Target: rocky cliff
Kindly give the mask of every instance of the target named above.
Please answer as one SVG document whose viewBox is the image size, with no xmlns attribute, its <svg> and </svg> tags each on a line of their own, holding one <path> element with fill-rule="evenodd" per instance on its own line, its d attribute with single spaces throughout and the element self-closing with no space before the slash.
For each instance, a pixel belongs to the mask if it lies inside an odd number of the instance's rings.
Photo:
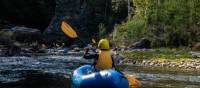
<svg viewBox="0 0 200 88">
<path fill-rule="evenodd" d="M 2 12 L 0 15 L 0 19 L 5 19 L 14 23 L 39 28 L 45 28 L 50 22 L 51 21 L 54 25 L 54 21 L 55 19 L 62 20 L 67 20 L 73 24 L 79 29 L 87 29 L 92 26 L 97 26 L 99 22 L 100 23 L 105 23 L 110 20 L 114 20 L 114 16 L 115 17 L 120 15 L 122 16 L 117 19 L 115 19 L 115 21 L 123 20 L 126 16 L 126 0 L 22 0 L 18 1 L 8 0 L 0 0 L 0 9 Z M 125 13 L 119 13 L 121 12 L 125 12 Z M 94 25 L 89 25 L 92 24 Z"/>
<path fill-rule="evenodd" d="M 0 20 L 0 26 L 4 25 L 3 26 L 12 24 L 19 25 L 23 25 L 30 28 L 37 28 L 39 29 L 47 35 L 53 35 L 54 39 L 57 35 L 64 35 L 60 31 L 60 22 L 64 20 L 65 21 L 66 21 L 76 29 L 76 31 L 82 34 L 79 36 L 85 36 L 83 37 L 88 38 L 90 36 L 96 36 L 98 33 L 99 24 L 103 23 L 108 31 L 112 29 L 114 24 L 118 22 L 118 23 L 125 19 L 127 15 L 127 13 L 126 0 L 19 0 L 0 0 L 0 9 L 2 12 L 0 15 L 0 19 L 2 19 L 7 21 L 9 22 L 3 22 L 3 24 Z M 61 37 L 56 38 L 57 39 Z"/>
<path fill-rule="evenodd" d="M 91 36 L 97 36 L 99 31 L 99 26 L 100 24 L 104 24 L 107 31 L 108 32 L 112 30 L 115 23 L 118 23 L 125 19 L 127 16 L 127 12 L 126 1 L 124 0 L 56 0 L 55 16 L 53 18 L 50 25 L 47 29 L 46 32 L 55 33 L 59 34 L 60 30 L 60 28 L 59 26 L 61 21 L 63 20 L 68 22 L 72 26 L 73 26 L 78 33 L 85 38 L 87 38 Z"/>
<path fill-rule="evenodd" d="M 62 46 L 64 41 L 66 45 L 70 45 L 73 43 L 70 38 L 67 38 L 60 30 L 60 25 L 61 21 L 66 21 L 76 30 L 83 40 L 88 40 L 92 38 L 90 36 L 97 37 L 99 32 L 99 24 L 103 24 L 105 28 L 107 33 L 112 30 L 115 23 L 119 23 L 124 20 L 127 16 L 127 7 L 126 0 L 0 0 L 0 12 L 1 10 L 0 18 L 0 50 L 6 55 L 18 55 L 21 50 L 24 51 L 20 48 L 27 47 L 35 49 L 35 47 L 40 47 L 44 44 L 50 47 L 55 47 L 56 44 L 61 44 Z M 80 43 L 78 40 L 75 44 Z M 36 48 L 39 49 L 41 48 Z"/>
</svg>

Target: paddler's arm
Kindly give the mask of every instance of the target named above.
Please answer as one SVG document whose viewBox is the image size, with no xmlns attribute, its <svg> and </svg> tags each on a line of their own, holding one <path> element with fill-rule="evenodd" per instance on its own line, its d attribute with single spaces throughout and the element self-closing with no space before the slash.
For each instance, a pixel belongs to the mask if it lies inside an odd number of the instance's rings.
<svg viewBox="0 0 200 88">
<path fill-rule="evenodd" d="M 112 67 L 115 68 L 116 68 L 113 56 L 111 56 L 112 60 Z"/>
<path fill-rule="evenodd" d="M 94 59 L 98 58 L 98 54 L 85 54 L 83 57 L 83 58 L 88 59 Z"/>
</svg>

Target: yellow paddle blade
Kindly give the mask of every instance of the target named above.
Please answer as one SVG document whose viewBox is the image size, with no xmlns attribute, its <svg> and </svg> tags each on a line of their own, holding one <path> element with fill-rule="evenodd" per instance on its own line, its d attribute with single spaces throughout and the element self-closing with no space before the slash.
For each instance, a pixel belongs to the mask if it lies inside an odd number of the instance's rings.
<svg viewBox="0 0 200 88">
<path fill-rule="evenodd" d="M 77 34 L 69 24 L 63 21 L 61 25 L 61 28 L 64 33 L 71 38 L 77 38 L 78 37 Z"/>
<path fill-rule="evenodd" d="M 140 83 L 139 80 L 137 80 L 135 76 L 129 74 L 125 74 L 125 75 L 127 78 L 129 82 L 129 88 L 139 88 L 140 87 Z"/>
<path fill-rule="evenodd" d="M 96 44 L 96 41 L 93 37 L 92 39 L 92 43 Z"/>
</svg>

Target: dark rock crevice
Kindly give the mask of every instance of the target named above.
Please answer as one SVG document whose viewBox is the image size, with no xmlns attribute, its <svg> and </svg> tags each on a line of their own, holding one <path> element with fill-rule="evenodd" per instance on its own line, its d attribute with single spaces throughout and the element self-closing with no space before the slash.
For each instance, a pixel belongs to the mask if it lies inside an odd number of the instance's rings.
<svg viewBox="0 0 200 88">
<path fill-rule="evenodd" d="M 48 26 L 51 20 L 54 15 L 55 11 L 55 0 L 0 0 L 0 9 L 1 13 L 0 15 L 0 19 L 3 19 L 8 21 L 13 24 L 22 25 L 32 28 L 37 28 L 43 30 Z"/>
</svg>

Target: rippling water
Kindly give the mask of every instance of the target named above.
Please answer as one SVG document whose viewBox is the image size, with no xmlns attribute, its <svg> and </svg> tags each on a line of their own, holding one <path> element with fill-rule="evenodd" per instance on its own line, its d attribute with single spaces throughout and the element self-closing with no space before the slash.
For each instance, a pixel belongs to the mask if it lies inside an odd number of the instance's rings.
<svg viewBox="0 0 200 88">
<path fill-rule="evenodd" d="M 184 70 L 169 68 L 160 68 L 146 67 L 130 66 L 129 69 L 128 73 L 135 75 L 140 80 L 142 84 L 142 88 L 200 88 L 200 72 L 198 71 L 193 70 L 186 71 L 188 70 Z"/>
<path fill-rule="evenodd" d="M 0 88 L 28 88 L 26 87 L 33 88 L 69 88 L 70 82 L 68 77 L 69 77 L 73 69 L 77 68 L 77 67 L 87 63 L 92 63 L 92 61 L 86 60 L 84 60 L 81 56 L 81 54 L 70 54 L 66 55 L 43 55 L 28 57 L 0 57 Z M 172 70 L 160 68 L 141 67 L 135 66 L 129 66 L 128 69 L 128 73 L 135 75 L 141 82 L 142 84 L 142 88 L 200 88 L 200 73 L 195 71 L 191 71 L 185 72 L 175 70 L 177 69 Z"/>
</svg>

